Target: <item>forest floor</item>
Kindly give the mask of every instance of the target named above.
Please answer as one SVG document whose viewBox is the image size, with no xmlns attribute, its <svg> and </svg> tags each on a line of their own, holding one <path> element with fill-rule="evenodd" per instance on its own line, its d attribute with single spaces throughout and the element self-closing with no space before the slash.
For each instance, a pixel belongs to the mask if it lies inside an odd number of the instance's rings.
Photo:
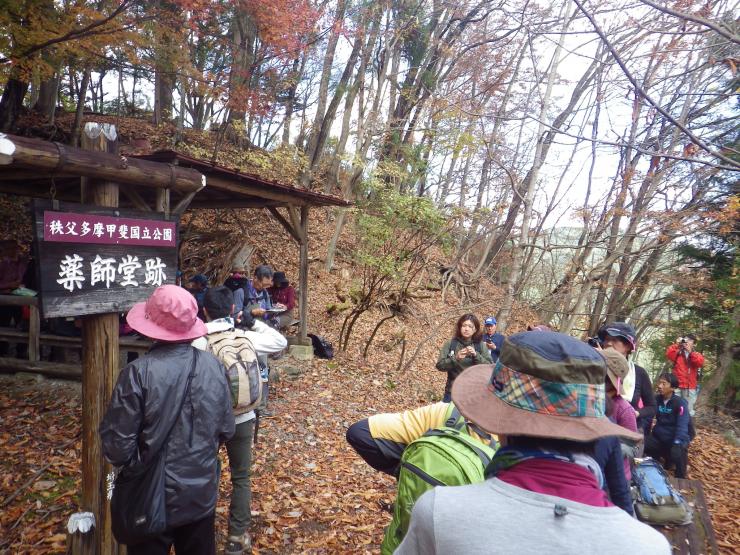
<svg viewBox="0 0 740 555">
<path fill-rule="evenodd" d="M 261 421 L 253 469 L 253 535 L 256 553 L 376 553 L 391 515 L 384 509 L 394 500 L 394 480 L 368 467 L 347 444 L 343 436 L 350 423 L 378 411 L 389 411 L 416 406 L 431 401 L 443 387 L 442 375 L 430 369 L 401 375 L 389 367 L 356 363 L 341 358 L 300 363 L 286 357 L 276 364 L 280 378 L 271 386 L 271 406 L 276 416 Z M 65 524 L 70 514 L 77 510 L 80 479 L 80 384 L 21 375 L 0 377 L 0 453 L 0 553 L 64 553 L 66 548 Z M 737 473 L 740 451 L 717 431 L 700 427 L 690 450 L 689 477 L 702 479 L 721 552 L 737 552 L 740 541 L 738 522 L 740 481 Z M 224 466 L 217 515 L 219 545 L 224 545 L 229 491 L 228 466 L 222 449 Z M 288 380 L 287 365 L 302 370 L 296 378 Z"/>
</svg>

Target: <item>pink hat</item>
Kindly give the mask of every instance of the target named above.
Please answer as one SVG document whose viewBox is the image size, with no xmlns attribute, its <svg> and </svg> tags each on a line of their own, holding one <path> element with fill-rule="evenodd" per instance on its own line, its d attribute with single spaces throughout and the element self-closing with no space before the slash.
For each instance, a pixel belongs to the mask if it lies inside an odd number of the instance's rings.
<svg viewBox="0 0 740 555">
<path fill-rule="evenodd" d="M 157 340 L 173 342 L 189 341 L 207 334 L 206 326 L 197 316 L 198 311 L 197 302 L 191 293 L 184 289 L 175 285 L 162 285 L 155 290 L 147 301 L 135 304 L 127 314 L 126 320 L 132 328 L 143 335 Z"/>
</svg>

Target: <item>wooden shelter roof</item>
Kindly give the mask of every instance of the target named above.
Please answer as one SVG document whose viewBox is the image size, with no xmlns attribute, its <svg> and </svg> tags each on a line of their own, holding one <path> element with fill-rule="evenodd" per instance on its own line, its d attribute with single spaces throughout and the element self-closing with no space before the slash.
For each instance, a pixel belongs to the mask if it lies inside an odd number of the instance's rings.
<svg viewBox="0 0 740 555">
<path fill-rule="evenodd" d="M 171 212 L 180 213 L 186 209 L 227 208 L 267 208 L 273 210 L 278 207 L 347 206 L 352 204 L 340 198 L 261 178 L 253 174 L 244 173 L 223 167 L 170 150 L 158 151 L 150 154 L 126 157 L 104 152 L 92 152 L 43 140 L 2 134 L 3 150 L 12 142 L 13 154 L 0 160 L 0 192 L 79 203 L 81 195 L 81 176 L 114 181 L 120 185 L 120 208 L 152 210 L 158 190 L 169 189 Z M 202 180 L 205 186 L 191 185 Z M 206 176 L 195 180 L 194 176 Z"/>
<path fill-rule="evenodd" d="M 214 164 L 208 161 L 200 160 L 172 150 L 162 150 L 149 154 L 137 156 L 137 158 L 176 165 L 177 167 L 194 169 L 206 176 L 207 186 L 199 192 L 190 204 L 190 208 L 196 209 L 211 208 L 247 208 L 305 206 L 347 206 L 351 204 L 343 199 L 309 190 L 262 178 L 254 174 L 241 172 Z"/>
</svg>

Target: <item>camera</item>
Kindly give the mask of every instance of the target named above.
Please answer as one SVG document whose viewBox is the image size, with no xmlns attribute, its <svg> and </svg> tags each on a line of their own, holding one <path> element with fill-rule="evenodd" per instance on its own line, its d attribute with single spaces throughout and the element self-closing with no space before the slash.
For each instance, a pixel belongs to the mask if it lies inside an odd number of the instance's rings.
<svg viewBox="0 0 740 555">
<path fill-rule="evenodd" d="M 679 341 L 681 344 L 685 344 L 687 341 L 687 339 L 685 337 L 681 337 L 680 339 L 679 337 Z"/>
<path fill-rule="evenodd" d="M 595 348 L 599 347 L 603 347 L 603 343 L 601 339 L 597 336 L 593 337 L 587 338 L 587 342 L 590 346 Z"/>
</svg>

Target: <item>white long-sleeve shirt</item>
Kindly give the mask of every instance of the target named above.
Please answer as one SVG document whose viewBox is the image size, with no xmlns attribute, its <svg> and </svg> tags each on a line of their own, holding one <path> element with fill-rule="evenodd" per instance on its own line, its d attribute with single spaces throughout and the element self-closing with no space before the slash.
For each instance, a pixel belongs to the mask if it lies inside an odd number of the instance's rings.
<svg viewBox="0 0 740 555">
<path fill-rule="evenodd" d="M 267 355 L 283 350 L 287 345 L 287 340 L 281 333 L 261 321 L 255 320 L 251 329 L 240 330 L 252 344 L 258 356 Z M 208 334 L 226 331 L 234 329 L 234 319 L 227 317 L 207 322 L 206 326 Z M 236 424 L 240 424 L 256 418 L 254 411 L 249 412 L 235 417 Z M 197 348 L 203 350 L 207 350 L 208 342 L 206 336 L 193 340 L 192 345 Z"/>
</svg>

